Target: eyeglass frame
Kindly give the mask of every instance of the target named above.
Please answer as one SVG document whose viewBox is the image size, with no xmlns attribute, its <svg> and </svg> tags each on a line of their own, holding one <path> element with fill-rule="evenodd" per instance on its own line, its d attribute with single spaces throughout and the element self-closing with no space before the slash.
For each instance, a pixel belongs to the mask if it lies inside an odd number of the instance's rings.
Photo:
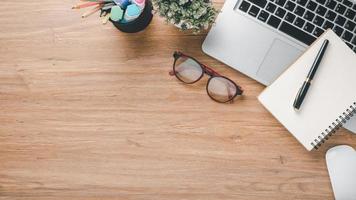
<svg viewBox="0 0 356 200">
<path fill-rule="evenodd" d="M 200 62 L 196 59 L 179 51 L 175 51 L 173 55 L 174 59 L 173 67 L 173 71 L 169 71 L 169 75 L 173 76 L 174 75 L 177 79 L 186 84 L 193 84 L 197 82 L 206 74 L 210 77 L 209 78 L 206 85 L 206 91 L 209 97 L 213 100 L 219 103 L 222 103 L 233 102 L 236 97 L 242 95 L 244 91 L 242 88 L 233 81 L 225 76 L 221 75 L 210 67 Z M 188 83 L 179 78 L 179 77 L 176 72 L 175 66 L 177 61 L 180 57 L 184 57 L 189 58 L 193 60 L 197 63 L 198 63 L 202 70 L 202 73 L 200 77 L 196 80 L 192 82 Z M 209 93 L 208 87 L 211 80 L 217 77 L 218 77 L 226 79 L 232 83 L 236 87 L 236 91 L 235 93 L 229 100 L 225 101 L 219 101 L 213 98 Z"/>
</svg>

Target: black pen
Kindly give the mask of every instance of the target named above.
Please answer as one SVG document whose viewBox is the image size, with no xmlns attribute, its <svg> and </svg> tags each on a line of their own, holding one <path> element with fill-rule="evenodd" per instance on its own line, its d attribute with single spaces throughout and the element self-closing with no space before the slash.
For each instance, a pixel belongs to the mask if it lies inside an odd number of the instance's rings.
<svg viewBox="0 0 356 200">
<path fill-rule="evenodd" d="M 325 40 L 322 45 L 317 55 L 309 72 L 308 75 L 305 80 L 296 97 L 293 105 L 296 110 L 299 110 L 308 91 L 315 74 L 323 57 L 329 42 L 328 40 Z"/>
</svg>

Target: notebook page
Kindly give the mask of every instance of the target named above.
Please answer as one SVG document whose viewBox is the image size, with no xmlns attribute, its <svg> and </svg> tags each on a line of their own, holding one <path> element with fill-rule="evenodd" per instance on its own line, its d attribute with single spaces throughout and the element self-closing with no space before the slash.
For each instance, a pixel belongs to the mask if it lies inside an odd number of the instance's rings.
<svg viewBox="0 0 356 200">
<path fill-rule="evenodd" d="M 356 57 L 353 51 L 333 32 L 330 30 L 326 32 L 289 68 L 270 86 L 265 89 L 259 97 L 260 102 L 291 132 L 306 149 L 310 150 L 314 149 L 311 143 L 327 128 L 356 100 L 356 80 L 355 76 L 356 72 Z M 293 103 L 297 93 L 303 83 L 322 44 L 325 39 L 329 39 L 329 44 L 323 59 L 320 64 L 308 93 L 299 111 L 295 111 L 293 107 Z"/>
</svg>

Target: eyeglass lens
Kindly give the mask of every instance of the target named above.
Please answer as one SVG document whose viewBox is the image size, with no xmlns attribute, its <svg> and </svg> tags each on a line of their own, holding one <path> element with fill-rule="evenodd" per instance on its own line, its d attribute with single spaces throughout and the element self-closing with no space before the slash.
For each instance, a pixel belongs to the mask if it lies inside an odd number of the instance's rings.
<svg viewBox="0 0 356 200">
<path fill-rule="evenodd" d="M 234 84 L 229 80 L 223 77 L 212 77 L 209 81 L 207 87 L 207 91 L 210 97 L 217 101 L 222 102 L 227 102 L 231 100 L 235 95 L 237 91 L 235 84 Z"/>
<path fill-rule="evenodd" d="M 198 63 L 194 60 L 188 57 L 182 56 L 176 60 L 174 67 L 174 70 L 177 77 L 177 78 L 186 83 L 193 83 L 200 79 L 203 73 L 203 70 L 199 63 Z"/>
</svg>

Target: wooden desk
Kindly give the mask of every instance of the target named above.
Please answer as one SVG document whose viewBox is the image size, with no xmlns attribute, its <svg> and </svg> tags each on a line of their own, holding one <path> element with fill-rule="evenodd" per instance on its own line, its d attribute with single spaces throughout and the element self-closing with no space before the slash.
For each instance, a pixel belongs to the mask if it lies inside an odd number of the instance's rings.
<svg viewBox="0 0 356 200">
<path fill-rule="evenodd" d="M 125 199 L 170 199 L 203 199 L 333 199 L 324 157 L 326 150 L 335 144 L 349 144 L 356 148 L 356 137 L 343 130 L 317 152 L 308 152 L 263 108 L 256 98 L 264 87 L 253 80 L 202 53 L 201 47 L 205 34 L 197 35 L 179 32 L 175 27 L 166 24 L 157 16 L 146 31 L 136 34 L 119 33 L 111 24 L 103 26 L 97 16 L 82 20 L 79 13 L 70 9 L 76 0 L 53 1 L 49 0 L 2 0 L 0 8 L 0 199 Z M 172 52 L 178 49 L 191 55 L 242 85 L 246 89 L 245 97 L 233 104 L 218 104 L 209 99 L 205 91 L 205 80 L 193 86 L 183 85 L 168 75 L 172 62 Z M 215 4 L 221 8 L 222 0 Z"/>
</svg>

